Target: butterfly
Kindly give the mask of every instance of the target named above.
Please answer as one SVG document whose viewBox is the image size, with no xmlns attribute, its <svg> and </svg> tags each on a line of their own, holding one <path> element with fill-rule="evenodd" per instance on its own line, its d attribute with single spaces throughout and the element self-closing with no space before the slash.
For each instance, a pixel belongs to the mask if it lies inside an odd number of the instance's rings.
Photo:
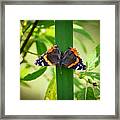
<svg viewBox="0 0 120 120">
<path fill-rule="evenodd" d="M 59 67 L 63 66 L 67 68 L 69 68 L 77 70 L 86 70 L 86 65 L 84 65 L 82 59 L 80 58 L 76 49 L 71 47 L 63 53 L 62 54 L 58 46 L 56 45 L 55 45 L 49 49 L 48 50 L 47 52 L 42 55 L 36 60 L 35 64 L 41 66 L 50 66 L 52 65 L 61 66 Z"/>
</svg>

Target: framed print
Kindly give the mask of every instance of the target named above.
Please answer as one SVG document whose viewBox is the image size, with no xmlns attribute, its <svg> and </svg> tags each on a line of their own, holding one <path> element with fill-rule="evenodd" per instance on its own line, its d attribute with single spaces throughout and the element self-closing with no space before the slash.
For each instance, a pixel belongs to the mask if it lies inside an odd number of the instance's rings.
<svg viewBox="0 0 120 120">
<path fill-rule="evenodd" d="M 78 1 L 8 1 L 2 1 L 1 4 L 2 11 L 1 12 L 1 81 L 1 119 L 55 119 L 61 118 L 76 119 L 119 119 L 119 13 L 120 5 L 117 0 L 113 1 L 83 1 Z"/>
</svg>

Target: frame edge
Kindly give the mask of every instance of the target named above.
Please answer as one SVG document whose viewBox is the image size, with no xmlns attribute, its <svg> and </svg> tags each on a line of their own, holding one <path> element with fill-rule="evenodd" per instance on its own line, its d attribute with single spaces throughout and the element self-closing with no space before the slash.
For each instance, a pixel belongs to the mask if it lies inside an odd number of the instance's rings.
<svg viewBox="0 0 120 120">
<path fill-rule="evenodd" d="M 29 117 L 26 115 L 21 116 L 5 115 L 5 104 L 3 104 L 5 101 L 5 90 L 4 85 L 5 87 L 5 80 L 4 82 L 5 78 L 5 6 L 6 4 L 10 4 L 10 5 L 14 4 L 18 2 L 18 5 L 24 2 L 24 1 L 2 1 L 1 4 L 1 17 L 0 21 L 1 25 L 1 57 L 2 55 L 1 60 L 0 66 L 1 68 L 1 75 L 0 73 L 1 80 L 0 84 L 1 88 L 0 95 L 1 98 L 0 99 L 1 109 L 0 118 L 4 119 L 5 118 L 15 119 L 18 118 L 18 119 L 22 118 L 29 119 L 27 118 L 32 118 L 32 116 L 30 117 Z M 116 98 L 116 96 L 119 96 L 119 66 L 118 68 L 119 64 L 119 58 L 120 60 L 119 51 L 119 42 L 120 36 L 119 38 L 120 30 L 119 32 L 120 24 L 120 15 L 119 17 L 120 11 L 120 2 L 118 1 L 113 2 L 109 1 L 106 1 L 105 4 L 111 2 L 111 4 L 115 4 L 115 60 L 116 58 L 115 63 L 116 61 L 115 68 L 115 87 L 116 85 L 115 94 L 115 116 L 111 115 L 111 118 L 115 118 L 119 119 L 119 111 L 120 113 L 119 109 L 120 107 L 119 103 L 119 99 Z M 62 2 L 57 2 L 53 1 L 49 4 L 53 4 L 53 3 L 58 4 L 67 4 L 67 1 L 66 3 Z M 46 119 L 50 118 L 52 117 L 46 116 L 46 117 L 42 115 L 41 116 L 37 115 L 39 116 L 36 116 L 36 118 L 41 117 L 43 119 L 47 118 Z M 52 118 L 67 118 L 69 117 L 63 116 L 53 116 Z M 48 4 L 50 3 L 46 1 L 37 1 L 37 3 L 43 2 L 41 3 L 43 4 Z M 96 0 L 95 5 L 100 3 L 104 4 L 103 1 L 99 1 L 97 2 Z M 84 116 L 80 115 L 80 116 L 76 116 L 78 120 L 78 117 L 79 117 L 83 119 L 84 119 Z M 26 1 L 25 0 L 25 5 L 29 3 L 29 1 Z M 92 115 L 90 118 L 90 116 L 85 118 L 88 118 L 86 119 L 91 118 L 92 120 Z M 87 2 L 89 1 L 83 1 L 81 3 Z M 100 119 L 99 115 L 97 119 Z M 107 118 L 107 116 L 102 117 L 105 118 Z M 33 114 L 33 119 L 35 117 Z M 90 3 L 86 3 L 88 4 Z M 93 4 L 92 2 L 91 4 Z M 73 118 L 72 116 L 71 118 Z M 32 2 L 31 3 L 32 5 Z"/>
</svg>

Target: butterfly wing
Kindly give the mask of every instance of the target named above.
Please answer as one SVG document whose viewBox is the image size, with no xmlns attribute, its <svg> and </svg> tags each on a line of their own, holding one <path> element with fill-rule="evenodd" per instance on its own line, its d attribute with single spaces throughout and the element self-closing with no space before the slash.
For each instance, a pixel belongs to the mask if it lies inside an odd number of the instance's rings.
<svg viewBox="0 0 120 120">
<path fill-rule="evenodd" d="M 37 59 L 35 63 L 37 65 L 41 66 L 45 66 L 58 65 L 60 63 L 61 53 L 57 45 L 55 45 L 49 49 L 48 50 L 47 52 L 40 56 L 41 57 Z"/>
<path fill-rule="evenodd" d="M 71 68 L 77 70 L 86 70 L 86 65 L 83 64 L 82 60 L 78 55 L 77 50 L 73 48 L 70 48 L 63 54 L 62 59 L 62 65 L 68 68 Z"/>
</svg>

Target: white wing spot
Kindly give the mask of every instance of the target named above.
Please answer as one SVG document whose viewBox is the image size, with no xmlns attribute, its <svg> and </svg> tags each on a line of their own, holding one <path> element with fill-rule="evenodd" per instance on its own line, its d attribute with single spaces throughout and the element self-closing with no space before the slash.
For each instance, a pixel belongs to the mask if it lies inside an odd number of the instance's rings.
<svg viewBox="0 0 120 120">
<path fill-rule="evenodd" d="M 76 70 L 80 69 L 79 68 L 79 66 L 77 66 Z"/>
<path fill-rule="evenodd" d="M 42 66 L 44 66 L 43 60 L 41 63 Z"/>
</svg>

